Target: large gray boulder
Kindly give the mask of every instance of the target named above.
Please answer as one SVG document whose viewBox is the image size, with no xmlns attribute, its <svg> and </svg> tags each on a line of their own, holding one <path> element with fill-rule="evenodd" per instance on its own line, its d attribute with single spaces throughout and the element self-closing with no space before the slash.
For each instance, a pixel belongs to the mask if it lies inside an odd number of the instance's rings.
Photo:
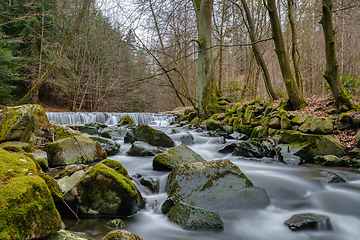
<svg viewBox="0 0 360 240">
<path fill-rule="evenodd" d="M 20 141 L 27 142 L 31 140 L 36 143 L 41 143 L 41 138 L 47 135 L 49 130 L 49 121 L 46 114 L 45 110 L 39 105 L 30 104 L 28 105 L 24 105 L 13 107 L 8 107 L 3 109 L 0 113 L 0 142 L 7 141 Z"/>
<path fill-rule="evenodd" d="M 68 204 L 74 208 L 78 208 L 81 215 L 90 216 L 98 216 L 111 215 L 126 216 L 134 214 L 141 208 L 144 206 L 144 200 L 134 184 L 130 179 L 126 169 L 117 161 L 106 159 L 92 167 L 86 174 L 64 197 Z"/>
<path fill-rule="evenodd" d="M 127 154 L 131 156 L 155 156 L 155 155 L 163 152 L 164 150 L 160 148 L 156 147 L 144 142 L 140 141 L 135 141 L 132 145 Z"/>
<path fill-rule="evenodd" d="M 125 143 L 132 143 L 136 141 L 142 141 L 154 146 L 163 147 L 171 147 L 175 146 L 175 144 L 173 140 L 163 132 L 155 129 L 145 124 L 139 124 L 134 128 L 132 129 L 125 135 L 124 140 Z"/>
<path fill-rule="evenodd" d="M 83 163 L 92 163 L 98 161 L 107 157 L 106 152 L 102 146 L 98 142 L 93 140 L 85 135 L 77 135 L 75 136 L 66 138 L 58 140 L 54 142 L 45 144 L 45 150 L 49 156 L 49 166 L 60 166 L 72 164 Z"/>
<path fill-rule="evenodd" d="M 205 160 L 198 154 L 185 145 L 183 144 L 182 144 L 175 147 L 169 149 L 164 152 L 164 153 L 156 155 L 153 160 L 153 169 L 156 170 L 171 170 L 177 166 L 181 164 L 190 163 L 201 162 Z"/>
<path fill-rule="evenodd" d="M 168 214 L 168 219 L 172 222 L 178 225 L 187 230 L 223 230 L 223 223 L 218 213 L 217 212 L 204 209 L 181 203 L 179 203 L 172 207 Z"/>
<path fill-rule="evenodd" d="M 265 190 L 257 187 L 254 187 L 252 183 L 238 167 L 227 159 L 223 160 L 219 160 L 200 162 L 180 165 L 173 169 L 168 178 L 167 186 L 168 197 L 162 207 L 164 213 L 168 212 L 174 205 L 180 202 L 205 209 L 216 211 L 235 209 L 254 209 L 263 208 L 269 205 L 270 200 Z"/>
</svg>

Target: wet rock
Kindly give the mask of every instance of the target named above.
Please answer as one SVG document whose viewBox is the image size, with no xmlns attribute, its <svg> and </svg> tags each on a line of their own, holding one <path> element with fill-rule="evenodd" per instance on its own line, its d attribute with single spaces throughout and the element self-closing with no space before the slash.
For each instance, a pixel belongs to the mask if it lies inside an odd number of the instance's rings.
<svg viewBox="0 0 360 240">
<path fill-rule="evenodd" d="M 303 214 L 298 214 L 294 215 L 289 219 L 284 222 L 292 231 L 307 230 L 332 230 L 332 228 L 329 217 L 321 215 L 312 214 L 310 213 L 305 213 Z"/>
<path fill-rule="evenodd" d="M 187 230 L 219 230 L 223 229 L 223 223 L 218 213 L 217 212 L 204 209 L 185 204 L 179 203 L 172 207 L 168 214 L 168 219 L 172 222 Z"/>
<path fill-rule="evenodd" d="M 175 146 L 175 144 L 173 140 L 163 132 L 155 129 L 145 124 L 139 124 L 134 128 L 132 129 L 125 135 L 124 140 L 125 143 L 132 143 L 136 141 L 142 141 L 154 146 L 163 147 L 171 147 Z"/>
<path fill-rule="evenodd" d="M 193 145 L 194 143 L 193 139 L 194 141 L 194 139 L 192 135 L 190 134 L 189 134 L 182 136 L 180 139 L 181 143 L 185 145 Z"/>
<path fill-rule="evenodd" d="M 320 181 L 327 184 L 336 183 L 345 183 L 346 181 L 340 176 L 332 172 L 326 171 L 321 171 L 320 173 L 323 177 L 319 180 L 322 180 Z"/>
<path fill-rule="evenodd" d="M 106 224 L 106 226 L 111 228 L 118 229 L 123 228 L 125 227 L 125 223 L 120 219 L 112 219 L 114 220 L 109 220 Z"/>
<path fill-rule="evenodd" d="M 212 119 L 209 119 L 206 124 L 206 128 L 209 130 L 215 130 L 220 128 L 221 126 L 220 122 L 216 120 Z"/>
<path fill-rule="evenodd" d="M 49 134 L 49 128 L 50 124 L 45 111 L 41 106 L 32 104 L 27 105 L 23 105 L 14 107 L 6 107 L 0 111 L 0 142 L 7 141 L 20 141 L 27 142 L 31 140 L 36 143 L 41 144 L 41 138 Z"/>
<path fill-rule="evenodd" d="M 144 240 L 143 238 L 139 237 L 139 236 L 125 230 L 117 230 L 107 233 L 106 236 L 101 240 Z"/>
<path fill-rule="evenodd" d="M 269 157 L 273 158 L 274 157 L 278 154 L 275 149 L 273 145 L 266 141 L 262 141 L 255 139 L 251 139 L 247 141 L 239 143 L 235 149 L 233 153 L 233 155 L 238 156 L 251 157 L 260 158 L 265 157 Z"/>
<path fill-rule="evenodd" d="M 157 154 L 164 152 L 164 150 L 160 148 L 156 147 L 144 142 L 140 141 L 135 141 L 132 145 L 127 154 L 131 156 L 143 156 L 141 157 L 148 156 L 154 156 Z"/>
<path fill-rule="evenodd" d="M 329 155 L 334 155 L 338 157 L 343 156 L 346 152 L 346 147 L 339 142 L 331 136 L 329 135 L 306 134 L 298 131 L 283 130 L 278 136 L 281 143 L 289 144 L 295 148 L 300 149 L 294 154 L 300 157 L 307 161 L 312 161 L 314 157 L 318 156 Z"/>
<path fill-rule="evenodd" d="M 234 142 L 226 145 L 218 151 L 218 152 L 222 153 L 227 154 L 234 152 L 234 151 L 236 148 L 238 144 Z"/>
<path fill-rule="evenodd" d="M 159 179 L 152 178 L 146 177 L 144 177 L 140 179 L 140 184 L 141 184 L 146 187 L 150 189 L 150 191 L 154 193 L 158 193 L 159 192 L 159 188 L 160 182 L 159 184 Z"/>
<path fill-rule="evenodd" d="M 45 239 L 48 240 L 94 240 L 94 238 L 88 236 L 87 234 L 78 232 L 73 232 L 62 229 L 63 230 L 60 230 L 54 234 L 47 238 Z"/>
<path fill-rule="evenodd" d="M 343 165 L 342 160 L 339 158 L 333 155 L 326 155 L 322 156 L 318 156 L 314 157 L 314 162 L 320 164 L 324 165 L 325 166 L 339 166 Z"/>
<path fill-rule="evenodd" d="M 223 128 L 224 130 L 227 134 L 231 134 L 235 131 L 233 131 L 233 127 L 228 125 L 224 125 Z"/>
<path fill-rule="evenodd" d="M 98 161 L 107 157 L 106 151 L 98 142 L 93 140 L 85 135 L 79 135 L 71 137 L 65 138 L 54 142 L 45 144 L 45 150 L 49 156 L 49 166 L 60 166 L 79 163 L 92 163 Z"/>
<path fill-rule="evenodd" d="M 31 158 L 23 154 L 12 154 L 0 148 L 1 167 L 0 172 L 0 239 L 33 239 L 44 238 L 60 230 L 62 225 L 60 216 L 54 204 L 55 191 L 57 186 L 55 181 L 40 170 Z"/>
<path fill-rule="evenodd" d="M 249 137 L 245 134 L 241 133 L 234 131 L 236 132 L 234 132 L 228 136 L 231 137 L 229 138 L 240 140 L 247 140 Z"/>
<path fill-rule="evenodd" d="M 263 208 L 269 205 L 270 200 L 265 190 L 253 186 L 252 182 L 245 176 L 235 164 L 226 159 L 224 160 L 219 160 L 200 162 L 180 165 L 173 169 L 169 175 L 167 184 L 168 196 L 162 207 L 163 212 L 166 213 L 176 204 L 180 202 L 197 207 L 214 211 L 237 209 L 254 209 Z"/>
<path fill-rule="evenodd" d="M 126 135 L 128 131 L 125 126 L 120 126 L 112 125 L 114 126 L 110 126 L 101 130 L 100 133 L 101 136 L 106 138 L 110 138 L 114 140 L 118 140 L 125 136 Z"/>
<path fill-rule="evenodd" d="M 131 116 L 125 115 L 127 116 L 123 116 L 120 120 L 117 125 L 120 126 L 135 126 L 135 124 L 131 118 L 129 117 Z"/>
<path fill-rule="evenodd" d="M 144 200 L 132 181 L 131 181 L 126 169 L 117 161 L 106 159 L 92 167 L 80 181 L 65 195 L 65 199 L 69 205 L 75 209 L 78 207 L 80 214 L 86 216 L 114 215 L 127 216 L 135 213 L 144 206 Z"/>
<path fill-rule="evenodd" d="M 69 124 L 67 125 L 66 126 L 74 130 L 81 131 L 79 132 L 85 133 L 91 135 L 98 135 L 99 133 L 98 134 L 98 130 L 97 128 L 92 126 L 82 125 Z"/>
<path fill-rule="evenodd" d="M 200 118 L 199 117 L 195 117 L 190 123 L 191 126 L 194 127 L 200 125 Z"/>
<path fill-rule="evenodd" d="M 186 146 L 182 144 L 181 145 L 169 149 L 164 152 L 164 153 L 156 155 L 153 160 L 153 169 L 156 170 L 170 170 L 181 164 L 188 163 L 201 162 L 205 160 L 198 154 Z"/>
<path fill-rule="evenodd" d="M 120 144 L 119 144 L 115 141 L 111 139 L 98 136 L 91 136 L 91 135 L 88 137 L 96 141 L 103 147 L 107 154 L 107 156 L 111 156 L 116 154 L 119 152 L 120 148 Z"/>
<path fill-rule="evenodd" d="M 103 129 L 109 126 L 103 123 L 95 122 L 91 122 L 93 123 L 87 123 L 83 125 L 88 126 L 89 126 L 97 128 L 98 130 Z"/>
</svg>

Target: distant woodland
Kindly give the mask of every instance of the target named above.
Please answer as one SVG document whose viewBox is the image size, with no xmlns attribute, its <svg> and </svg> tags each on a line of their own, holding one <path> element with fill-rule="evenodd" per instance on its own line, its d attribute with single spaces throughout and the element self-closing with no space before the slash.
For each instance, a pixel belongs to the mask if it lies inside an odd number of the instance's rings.
<svg viewBox="0 0 360 240">
<path fill-rule="evenodd" d="M 182 106 L 198 106 L 201 101 L 202 89 L 199 85 L 201 62 L 209 60 L 210 55 L 200 56 L 207 51 L 211 52 L 211 68 L 215 91 L 210 94 L 238 101 L 258 98 L 267 99 L 289 98 L 289 87 L 279 57 L 280 52 L 286 55 L 289 68 L 293 73 L 302 98 L 331 97 L 334 93 L 333 86 L 329 85 L 324 76 L 329 74 L 326 55 L 330 50 L 325 46 L 333 46 L 339 78 L 347 92 L 356 98 L 360 96 L 360 0 L 319 1 L 313 0 L 192 0 L 136 0 L 132 1 L 108 0 L 85 1 L 75 0 L 1 0 L 0 5 L 0 105 L 15 105 L 46 72 L 52 63 L 57 62 L 57 66 L 46 78 L 27 102 L 39 103 L 54 109 L 73 111 L 109 111 L 126 112 L 170 110 Z M 324 31 L 329 20 L 325 19 L 327 2 L 331 3 L 330 11 L 334 40 L 324 39 Z M 63 45 L 79 18 L 79 25 L 65 49 Z M 282 50 L 275 40 L 280 37 L 284 40 Z M 278 28 L 272 18 L 277 12 Z M 208 38 L 204 40 L 198 36 L 205 33 Z M 266 65 L 267 77 L 262 64 Z M 208 23 L 210 28 L 202 29 Z M 84 15 L 78 18 L 82 10 Z M 206 89 L 211 88 L 204 83 Z"/>
</svg>

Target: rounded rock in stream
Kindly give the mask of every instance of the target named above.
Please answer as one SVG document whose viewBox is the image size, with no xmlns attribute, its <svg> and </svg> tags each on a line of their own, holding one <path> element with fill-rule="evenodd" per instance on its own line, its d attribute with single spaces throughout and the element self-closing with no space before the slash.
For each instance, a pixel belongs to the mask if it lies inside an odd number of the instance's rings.
<svg viewBox="0 0 360 240">
<path fill-rule="evenodd" d="M 235 209 L 257 209 L 266 207 L 270 204 L 270 200 L 265 190 L 261 188 L 254 187 L 252 183 L 237 166 L 227 159 L 223 160 L 217 160 L 193 163 L 180 165 L 173 169 L 168 178 L 167 186 L 169 195 L 162 207 L 163 212 L 166 213 L 176 204 L 180 202 L 209 210 L 216 211 Z"/>
<path fill-rule="evenodd" d="M 292 231 L 305 230 L 332 230 L 332 228 L 329 217 L 321 215 L 319 215 L 308 213 L 304 213 L 306 214 L 296 214 L 294 215 L 289 219 L 284 222 Z"/>
<path fill-rule="evenodd" d="M 106 235 L 102 240 L 143 240 L 143 238 L 139 237 L 139 236 L 125 230 L 114 230 L 116 231 L 112 231 L 107 234 Z"/>
</svg>

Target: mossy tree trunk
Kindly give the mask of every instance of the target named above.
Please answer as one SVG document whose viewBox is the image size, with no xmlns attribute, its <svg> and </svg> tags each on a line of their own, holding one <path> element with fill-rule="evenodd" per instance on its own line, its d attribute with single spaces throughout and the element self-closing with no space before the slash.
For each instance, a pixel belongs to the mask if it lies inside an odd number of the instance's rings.
<svg viewBox="0 0 360 240">
<path fill-rule="evenodd" d="M 199 49 L 198 56 L 199 100 L 199 111 L 202 115 L 207 116 L 211 115 L 215 111 L 216 111 L 215 107 L 217 104 L 217 89 L 216 82 L 214 76 L 214 71 L 212 51 L 211 47 L 212 45 L 212 39 L 211 37 L 212 33 L 211 29 L 212 24 L 211 20 L 213 7 L 213 0 L 193 0 L 194 5 L 197 19 L 198 37 Z"/>
<path fill-rule="evenodd" d="M 61 60 L 67 48 L 71 42 L 73 37 L 81 23 L 90 2 L 90 0 L 83 0 L 83 5 L 80 11 L 70 32 L 63 43 L 59 52 L 55 57 L 53 61 L 47 69 L 42 76 L 37 79 L 30 90 L 29 91 L 24 97 L 17 102 L 17 104 L 22 104 L 27 102 L 30 98 L 34 98 L 33 96 L 34 94 L 38 94 L 38 92 L 40 88 L 45 81 L 54 71 Z"/>
<path fill-rule="evenodd" d="M 266 6 L 268 10 L 271 26 L 273 39 L 275 44 L 275 49 L 281 71 L 282 75 L 286 88 L 289 99 L 291 105 L 294 110 L 299 109 L 307 105 L 307 103 L 293 75 L 290 64 L 289 57 L 287 54 L 283 37 L 281 29 L 281 26 L 278 15 L 275 0 L 267 0 L 267 4 Z"/>
<path fill-rule="evenodd" d="M 248 24 L 248 30 L 252 45 L 253 52 L 259 66 L 260 66 L 262 73 L 265 85 L 266 90 L 268 94 L 272 100 L 278 100 L 277 95 L 274 90 L 272 86 L 271 81 L 270 74 L 264 59 L 260 51 L 259 46 L 256 42 L 255 25 L 248 6 L 246 2 L 246 0 L 241 0 L 243 7 L 245 11 L 246 17 Z M 240 8 L 239 4 L 233 3 L 235 4 Z"/>
<path fill-rule="evenodd" d="M 333 26 L 332 15 L 332 11 L 333 7 L 332 0 L 322 0 L 322 6 L 323 14 L 320 22 L 323 26 L 325 41 L 326 63 L 326 70 L 324 76 L 330 86 L 332 92 L 337 106 L 339 108 L 344 105 L 352 108 L 351 95 L 347 93 L 341 81 L 339 69 L 339 64 L 337 60 L 335 38 L 335 32 Z"/>
</svg>

